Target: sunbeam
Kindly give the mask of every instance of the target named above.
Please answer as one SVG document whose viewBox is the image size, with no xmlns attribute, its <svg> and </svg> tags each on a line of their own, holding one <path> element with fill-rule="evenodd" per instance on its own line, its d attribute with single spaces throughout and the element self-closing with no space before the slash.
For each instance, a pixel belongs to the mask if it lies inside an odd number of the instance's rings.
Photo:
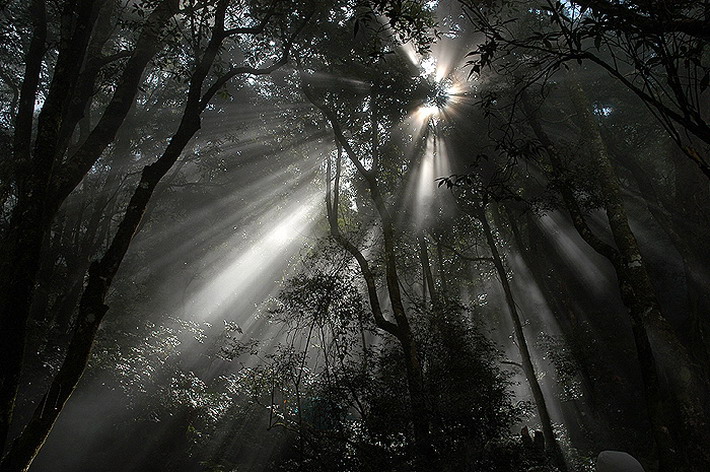
<svg viewBox="0 0 710 472">
<path fill-rule="evenodd" d="M 229 249 L 218 258 L 223 267 L 209 270 L 213 275 L 202 285 L 192 289 L 193 294 L 187 302 L 186 309 L 200 320 L 211 321 L 224 318 L 227 313 L 244 308 L 244 304 L 234 304 L 238 300 L 244 298 L 244 294 L 252 292 L 255 286 L 274 283 L 266 278 L 273 272 L 270 268 L 273 264 L 282 264 L 298 251 L 302 243 L 302 239 L 309 231 L 314 222 L 315 211 L 319 210 L 317 197 L 306 196 L 298 198 L 281 209 L 276 209 L 266 212 L 259 224 L 261 231 L 254 235 L 254 243 L 245 245 L 242 236 L 237 236 L 221 244 Z M 237 317 L 242 323 L 251 313 L 249 312 Z"/>
</svg>

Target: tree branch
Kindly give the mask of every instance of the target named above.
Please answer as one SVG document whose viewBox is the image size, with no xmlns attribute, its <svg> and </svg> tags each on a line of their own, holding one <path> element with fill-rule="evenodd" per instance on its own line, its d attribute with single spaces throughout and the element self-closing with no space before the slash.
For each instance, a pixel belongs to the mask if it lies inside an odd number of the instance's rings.
<svg viewBox="0 0 710 472">
<path fill-rule="evenodd" d="M 96 126 L 91 132 L 86 140 L 73 155 L 69 157 L 52 189 L 56 201 L 60 202 L 64 200 L 79 183 L 107 147 L 115 138 L 116 134 L 123 123 L 136 97 L 142 76 L 147 65 L 162 45 L 159 35 L 163 27 L 177 10 L 179 0 L 163 0 L 150 15 L 119 81 L 116 89 L 110 101 Z"/>
<path fill-rule="evenodd" d="M 262 75 L 267 75 L 285 65 L 289 59 L 290 50 L 296 37 L 303 29 L 313 16 L 314 12 L 310 12 L 299 26 L 284 43 L 284 49 L 282 53 L 281 58 L 269 66 L 261 68 L 246 66 L 233 67 L 214 82 L 203 95 L 200 101 L 200 105 L 203 109 L 219 90 L 234 77 L 241 74 Z M 269 15 L 262 21 L 262 25 L 256 28 L 263 30 L 271 15 Z M 261 31 L 246 31 L 249 33 L 255 33 Z M 228 31 L 235 31 L 239 29 L 236 28 Z M 224 37 L 229 36 L 224 33 Z"/>
</svg>

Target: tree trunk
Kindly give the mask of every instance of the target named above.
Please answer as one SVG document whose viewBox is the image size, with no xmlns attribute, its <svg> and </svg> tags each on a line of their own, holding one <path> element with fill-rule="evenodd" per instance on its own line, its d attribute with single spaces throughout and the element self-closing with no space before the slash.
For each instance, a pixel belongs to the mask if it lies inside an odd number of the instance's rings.
<svg viewBox="0 0 710 472">
<path fill-rule="evenodd" d="M 683 324 L 687 331 L 686 335 L 683 339 L 691 348 L 694 360 L 699 364 L 706 379 L 710 373 L 710 363 L 708 362 L 710 350 L 704 334 L 708 331 L 707 320 L 704 314 L 710 306 L 710 282 L 703 277 L 703 255 L 697 253 L 688 241 L 693 236 L 680 234 L 672 217 L 673 205 L 662 197 L 662 191 L 656 188 L 651 178 L 640 163 L 633 161 L 628 164 L 631 176 L 637 183 L 649 214 L 653 217 L 676 249 L 681 257 L 684 269 L 685 285 L 687 296 L 687 320 Z M 692 233 L 694 228 L 689 228 L 688 233 Z"/>
<path fill-rule="evenodd" d="M 475 217 L 482 223 L 484 234 L 492 255 L 493 262 L 502 285 L 508 310 L 514 325 L 515 336 L 521 357 L 522 368 L 532 394 L 540 420 L 547 449 L 554 464 L 563 471 L 567 470 L 562 450 L 556 438 L 547 406 L 541 387 L 538 381 L 524 332 L 522 324 L 502 260 L 497 248 L 494 236 L 484 207 Z"/>
<path fill-rule="evenodd" d="M 0 470 L 26 471 L 44 443 L 61 411 L 80 379 L 87 364 L 97 330 L 108 308 L 105 304 L 105 299 L 112 282 L 134 237 L 151 196 L 160 179 L 167 173 L 191 138 L 199 129 L 199 117 L 191 113 L 185 116 L 178 131 L 159 160 L 144 168 L 140 181 L 130 201 L 126 212 L 108 249 L 100 261 L 93 263 L 89 271 L 89 280 L 81 298 L 76 326 L 65 358 L 47 393 L 20 435 L 13 443 L 5 457 L 0 462 Z"/>
<path fill-rule="evenodd" d="M 330 179 L 330 162 L 328 167 L 327 209 L 331 232 L 335 240 L 355 258 L 359 265 L 366 284 L 370 305 L 376 325 L 396 338 L 402 351 L 410 399 L 410 410 L 414 436 L 415 457 L 417 470 L 424 471 L 432 470 L 436 461 L 429 434 L 430 416 L 417 342 L 412 331 L 404 306 L 399 288 L 399 278 L 397 273 L 395 247 L 394 243 L 395 233 L 389 212 L 381 196 L 375 177 L 364 169 L 340 129 L 338 122 L 331 112 L 316 101 L 305 86 L 304 91 L 310 101 L 322 111 L 333 127 L 338 148 L 338 164 L 335 179 L 335 194 L 331 200 Z M 343 147 L 366 181 L 370 192 L 370 196 L 381 222 L 384 242 L 385 274 L 388 292 L 395 323 L 388 321 L 383 317 L 377 291 L 375 277 L 361 251 L 342 234 L 338 226 L 337 214 L 338 189 L 340 174 L 340 161 Z"/>
<path fill-rule="evenodd" d="M 220 87 L 213 85 L 203 94 L 204 83 L 226 37 L 224 23 L 229 0 L 219 0 L 209 42 L 192 75 L 186 105 L 178 128 L 160 158 L 143 169 L 140 180 L 129 202 L 125 213 L 108 248 L 100 260 L 91 264 L 89 278 L 80 302 L 76 326 L 64 361 L 39 407 L 0 463 L 0 470 L 26 471 L 45 441 L 64 405 L 79 381 L 87 364 L 96 333 L 103 317 L 108 309 L 105 302 L 108 291 L 138 229 L 152 195 L 161 180 L 173 166 L 189 142 L 201 127 L 201 114 Z M 238 72 L 223 76 L 219 80 L 234 77 L 237 73 L 268 74 L 285 62 L 287 49 L 282 60 L 267 68 L 262 69 L 246 68 L 234 69 Z M 168 0 L 163 5 L 176 6 L 176 0 Z"/>
<path fill-rule="evenodd" d="M 32 115 L 36 85 L 29 87 L 18 115 L 15 144 L 20 146 L 16 151 L 18 195 L 17 205 L 13 208 L 10 227 L 3 241 L 3 255 L 0 264 L 0 404 L 0 450 L 4 450 L 18 389 L 26 340 L 26 329 L 42 254 L 42 244 L 51 229 L 52 222 L 63 201 L 88 170 L 90 166 L 82 173 L 71 172 L 62 163 L 64 138 L 74 130 L 70 122 L 82 113 L 86 104 L 76 102 L 75 91 L 80 74 L 85 64 L 87 50 L 98 14 L 95 0 L 81 0 L 69 4 L 66 14 L 75 18 L 69 37 L 62 41 L 49 92 L 39 115 L 33 153 L 30 155 Z M 107 110 L 111 111 L 110 126 L 97 127 L 103 140 L 89 140 L 90 148 L 85 161 L 92 157 L 93 163 L 108 145 L 122 122 L 135 97 L 143 71 L 159 47 L 156 25 L 161 29 L 175 10 L 177 0 L 165 0 L 152 13 Z M 28 59 L 28 69 L 39 60 L 40 66 L 43 55 L 33 48 L 36 36 L 41 39 L 42 47 L 46 36 L 46 23 L 37 22 L 29 53 L 36 55 Z M 65 183 L 60 193 L 53 186 L 66 182 L 75 182 L 70 189 Z M 28 108 L 26 102 L 31 99 L 32 108 Z M 28 75 L 30 81 L 36 80 L 36 76 Z M 39 1 L 43 14 L 44 3 Z"/>
<path fill-rule="evenodd" d="M 591 112 L 588 100 L 578 81 L 573 78 L 569 84 L 570 98 L 579 114 L 584 135 L 588 141 L 590 151 L 597 167 L 599 184 L 605 197 L 605 207 L 612 235 L 618 250 L 618 259 L 615 267 L 619 276 L 622 298 L 628 309 L 633 325 L 642 375 L 646 389 L 655 439 L 659 447 L 659 463 L 661 470 L 681 470 L 687 462 L 683 452 L 688 446 L 689 438 L 679 430 L 700 433 L 704 443 L 709 438 L 703 437 L 707 428 L 704 402 L 706 391 L 705 382 L 688 352 L 662 313 L 636 239 L 630 227 L 621 195 L 620 185 L 595 118 Z M 658 372 L 663 372 L 663 385 Z M 669 396 L 668 388 L 674 393 Z M 656 356 L 662 361 L 659 365 Z M 679 410 L 680 415 L 672 413 Z"/>
<path fill-rule="evenodd" d="M 433 308 L 437 309 L 440 305 L 439 297 L 436 290 L 427 249 L 426 240 L 422 231 L 420 231 L 417 237 L 419 249 L 419 254 L 426 285 L 424 289 L 428 288 Z"/>
</svg>

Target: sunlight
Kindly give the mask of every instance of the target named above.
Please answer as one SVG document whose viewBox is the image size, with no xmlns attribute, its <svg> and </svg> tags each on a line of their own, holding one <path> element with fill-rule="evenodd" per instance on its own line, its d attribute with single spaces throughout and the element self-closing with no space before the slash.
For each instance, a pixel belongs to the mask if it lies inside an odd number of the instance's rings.
<svg viewBox="0 0 710 472">
<path fill-rule="evenodd" d="M 569 267 L 573 269 L 578 276 L 582 280 L 589 291 L 598 297 L 602 297 L 606 288 L 614 283 L 606 267 L 605 261 L 599 255 L 588 250 L 578 234 L 573 231 L 558 211 L 543 216 L 538 220 L 538 224 L 549 240 L 555 244 L 563 258 L 568 261 Z"/>
<path fill-rule="evenodd" d="M 0 69 L 0 145 L 12 145 L 30 166 L 0 166 L 1 241 L 0 356 L 0 470 L 302 471 L 435 470 L 600 472 L 625 449 L 639 455 L 629 470 L 710 471 L 706 399 L 710 320 L 710 262 L 706 254 L 710 193 L 702 153 L 710 144 L 710 121 L 700 109 L 710 78 L 701 50 L 710 2 L 682 2 L 659 17 L 642 1 L 560 2 L 390 1 L 288 2 L 274 10 L 264 1 L 117 1 L 65 21 L 76 1 L 3 2 L 2 17 L 5 60 Z M 62 84 L 79 84 L 68 101 Z M 627 5 L 632 15 L 599 5 Z M 96 61 L 105 43 L 110 57 Z"/>
<path fill-rule="evenodd" d="M 406 43 L 399 48 L 405 55 L 412 64 L 417 65 L 419 64 L 419 59 L 417 51 L 412 43 Z"/>
<path fill-rule="evenodd" d="M 453 84 L 450 81 L 447 80 L 433 83 L 433 89 L 431 94 L 421 106 L 416 109 L 414 116 L 421 126 L 425 125 L 431 121 L 437 122 L 440 116 L 450 110 L 452 104 L 455 103 L 455 96 L 458 92 L 458 87 Z"/>
<path fill-rule="evenodd" d="M 266 241 L 274 246 L 282 246 L 293 242 L 301 236 L 305 226 L 305 219 L 311 209 L 309 206 L 303 206 L 295 211 L 282 222 L 272 229 L 266 237 Z"/>
<path fill-rule="evenodd" d="M 424 121 L 434 116 L 438 115 L 441 110 L 437 105 L 432 104 L 428 105 L 424 105 L 418 108 L 415 114 L 420 120 Z"/>
<path fill-rule="evenodd" d="M 423 59 L 419 65 L 422 71 L 420 75 L 423 77 L 427 77 L 434 76 L 437 69 L 437 60 L 433 57 L 429 57 L 424 59 Z"/>
<path fill-rule="evenodd" d="M 425 226 L 429 215 L 435 210 L 435 194 L 437 183 L 436 178 L 449 176 L 451 172 L 448 162 L 445 147 L 440 138 L 440 122 L 451 120 L 452 105 L 458 102 L 457 97 L 461 95 L 463 89 L 451 76 L 451 68 L 444 65 L 438 56 L 430 56 L 422 59 L 418 62 L 421 77 L 426 79 L 430 88 L 424 102 L 412 112 L 408 120 L 412 130 L 412 136 L 419 136 L 426 140 L 422 154 L 417 157 L 419 167 L 409 180 L 407 192 L 414 206 L 416 218 L 415 225 L 419 227 Z"/>
<path fill-rule="evenodd" d="M 302 200 L 296 199 L 292 205 L 282 209 L 269 211 L 261 221 L 277 223 L 259 235 L 255 227 L 244 229 L 249 233 L 257 233 L 251 243 L 244 244 L 241 234 L 225 244 L 227 247 L 232 246 L 232 250 L 220 257 L 219 267 L 186 303 L 186 309 L 199 319 L 211 321 L 225 316 L 227 312 L 236 313 L 244 311 L 235 318 L 241 323 L 246 321 L 246 316 L 252 315 L 253 307 L 247 303 L 250 294 L 272 284 L 275 276 L 279 278 L 278 272 L 287 265 L 287 261 L 297 252 L 304 235 L 312 226 L 314 221 L 312 217 L 318 210 L 320 202 L 319 196 L 304 195 Z"/>
<path fill-rule="evenodd" d="M 437 192 L 438 183 L 437 179 L 451 174 L 446 145 L 439 139 L 435 131 L 427 136 L 423 153 L 419 158 L 419 162 L 417 170 L 413 172 L 408 182 L 407 192 L 414 209 L 414 223 L 416 227 L 425 227 L 430 216 L 438 211 L 443 203 L 441 199 L 442 194 Z"/>
<path fill-rule="evenodd" d="M 412 114 L 421 126 L 433 120 L 438 120 L 441 114 L 451 111 L 452 105 L 460 103 L 464 93 L 463 81 L 456 71 L 456 65 L 460 60 L 457 49 L 437 47 L 433 54 L 421 57 L 410 43 L 401 47 L 409 59 L 419 70 L 419 76 L 427 80 L 431 85 L 432 89 L 424 103 Z"/>
<path fill-rule="evenodd" d="M 417 226 L 421 226 L 426 218 L 431 212 L 432 199 L 434 194 L 435 180 L 436 141 L 433 136 L 427 138 L 426 148 L 424 154 L 421 158 L 416 185 L 415 209 L 416 221 Z"/>
</svg>

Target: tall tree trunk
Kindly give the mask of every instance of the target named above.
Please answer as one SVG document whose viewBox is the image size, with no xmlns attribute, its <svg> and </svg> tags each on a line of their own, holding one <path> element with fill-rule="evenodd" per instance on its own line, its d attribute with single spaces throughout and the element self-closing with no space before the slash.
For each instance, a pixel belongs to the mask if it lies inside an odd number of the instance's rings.
<svg viewBox="0 0 710 472">
<path fill-rule="evenodd" d="M 567 470 L 562 450 L 556 438 L 547 406 L 541 387 L 538 381 L 536 373 L 523 329 L 523 325 L 520 318 L 500 253 L 498 251 L 494 236 L 489 223 L 485 208 L 482 208 L 475 216 L 482 224 L 485 237 L 490 250 L 495 268 L 502 285 L 508 310 L 512 320 L 517 344 L 521 357 L 522 368 L 532 394 L 540 420 L 547 449 L 555 465 L 563 471 Z"/>
<path fill-rule="evenodd" d="M 577 375 L 581 381 L 583 390 L 583 397 L 573 402 L 563 402 L 562 407 L 567 403 L 574 404 L 568 411 L 577 418 L 579 432 L 584 436 L 575 438 L 570 430 L 570 442 L 580 444 L 586 444 L 588 450 L 595 450 L 601 445 L 609 442 L 610 435 L 609 418 L 599 410 L 600 390 L 590 369 L 590 354 L 584 347 L 588 341 L 589 334 L 577 313 L 574 302 L 580 295 L 580 288 L 574 283 L 575 275 L 571 267 L 558 257 L 554 247 L 541 231 L 532 212 L 526 212 L 523 224 L 519 224 L 506 206 L 504 217 L 510 227 L 516 245 L 535 282 L 541 291 L 550 310 L 561 329 L 565 342 L 578 366 Z M 602 358 L 595 351 L 595 362 L 603 363 Z M 613 360 L 613 355 L 604 357 Z"/>
<path fill-rule="evenodd" d="M 621 294 L 632 320 L 642 374 L 649 403 L 649 410 L 655 438 L 659 448 L 659 461 L 661 470 L 680 470 L 688 464 L 684 453 L 695 434 L 700 434 L 700 439 L 707 443 L 707 423 L 705 407 L 707 388 L 700 369 L 694 364 L 686 346 L 681 343 L 678 337 L 662 313 L 636 239 L 631 229 L 621 195 L 620 185 L 596 120 L 590 109 L 589 102 L 581 86 L 574 76 L 570 73 L 569 91 L 571 100 L 579 115 L 582 128 L 598 173 L 598 181 L 605 198 L 604 204 L 611 232 L 618 251 L 618 259 L 615 267 L 620 278 Z M 661 371 L 664 378 L 658 378 Z M 680 415 L 674 414 L 679 409 Z"/>
<path fill-rule="evenodd" d="M 400 282 L 396 265 L 395 240 L 395 233 L 389 213 L 380 194 L 374 178 L 370 184 L 371 197 L 379 214 L 382 225 L 384 245 L 384 253 L 386 270 L 385 277 L 392 310 L 398 330 L 396 336 L 400 344 L 404 358 L 411 405 L 411 410 L 416 450 L 415 455 L 418 462 L 418 469 L 422 471 L 430 470 L 435 460 L 429 432 L 430 422 L 429 406 L 424 383 L 423 372 L 420 360 L 418 344 L 415 338 L 404 307 L 400 290 Z"/>
<path fill-rule="evenodd" d="M 14 157 L 16 161 L 17 203 L 13 209 L 8 230 L 3 239 L 2 258 L 0 262 L 0 380 L 0 450 L 4 449 L 15 403 L 26 340 L 26 332 L 33 292 L 40 263 L 42 246 L 50 227 L 51 220 L 46 209 L 48 186 L 57 157 L 55 151 L 63 113 L 71 95 L 72 83 L 82 66 L 85 52 L 95 20 L 93 0 L 76 2 L 75 8 L 67 7 L 71 15 L 76 15 L 75 27 L 70 40 L 61 48 L 47 98 L 39 115 L 34 150 L 31 154 L 33 111 L 47 30 L 44 2 L 38 1 L 32 3 L 33 35 L 26 63 L 27 80 L 23 82 L 21 103 L 16 121 Z"/>
<path fill-rule="evenodd" d="M 446 271 L 444 269 L 444 263 L 442 245 L 441 238 L 437 238 L 436 252 L 437 254 L 437 262 L 439 277 L 441 284 L 441 295 L 443 299 L 446 299 L 448 294 L 448 288 Z"/>
<path fill-rule="evenodd" d="M 62 203 L 115 136 L 135 98 L 143 71 L 160 46 L 158 33 L 176 10 L 177 0 L 165 0 L 151 13 L 104 116 L 81 149 L 83 153 L 64 163 L 62 159 L 71 133 L 86 105 L 77 98 L 90 99 L 83 89 L 77 96 L 75 90 L 86 65 L 87 53 L 99 10 L 97 0 L 68 1 L 66 14 L 73 26 L 62 42 L 49 91 L 38 118 L 34 148 L 31 154 L 31 130 L 36 84 L 29 86 L 19 109 L 15 136 L 17 169 L 18 199 L 12 213 L 10 227 L 3 241 L 3 254 L 0 263 L 0 397 L 0 449 L 4 451 L 17 393 L 25 348 L 28 320 L 42 254 L 42 244 Z M 36 36 L 43 46 L 46 35 L 46 20 L 44 16 L 44 2 L 35 2 L 38 16 L 43 16 L 36 23 L 27 63 L 27 73 L 38 61 L 41 66 L 43 54 L 34 48 Z M 37 77 L 29 74 L 27 81 L 36 81 Z M 26 106 L 31 98 L 32 107 Z"/>
<path fill-rule="evenodd" d="M 623 303 L 629 311 L 639 365 L 641 369 L 649 419 L 652 426 L 655 449 L 663 465 L 673 463 L 675 450 L 668 432 L 668 423 L 664 403 L 661 398 L 655 358 L 650 345 L 650 341 L 633 296 L 634 293 L 627 278 L 627 273 L 618 251 L 601 240 L 593 233 L 587 224 L 574 194 L 565 177 L 564 165 L 556 148 L 541 126 L 531 105 L 524 96 L 524 104 L 530 125 L 546 151 L 551 164 L 554 176 L 562 183 L 560 191 L 575 228 L 580 235 L 594 250 L 608 259 L 615 268 Z M 636 312 L 630 307 L 635 307 Z"/>
<path fill-rule="evenodd" d="M 399 288 L 400 281 L 397 272 L 394 238 L 395 234 L 390 214 L 382 198 L 374 175 L 364 170 L 354 151 L 346 140 L 334 115 L 324 106 L 318 103 L 305 85 L 304 91 L 310 101 L 322 111 L 333 127 L 338 149 L 338 161 L 335 179 L 335 192 L 331 198 L 330 179 L 330 163 L 328 163 L 327 211 L 332 237 L 357 260 L 366 284 L 370 305 L 376 326 L 394 336 L 398 341 L 403 357 L 410 400 L 410 415 L 413 427 L 416 464 L 417 470 L 424 471 L 432 470 L 436 460 L 429 433 L 430 421 L 429 409 L 417 342 L 412 331 L 404 306 Z M 365 179 L 381 222 L 384 242 L 385 271 L 386 283 L 395 322 L 393 323 L 385 319 L 382 313 L 375 277 L 370 268 L 369 263 L 360 250 L 342 234 L 338 225 L 338 190 L 340 175 L 340 163 L 343 148 Z"/>
<path fill-rule="evenodd" d="M 436 290 L 433 276 L 430 263 L 426 241 L 423 231 L 420 231 L 417 237 L 419 249 L 419 254 L 425 283 L 430 295 L 432 305 L 436 310 L 440 305 L 440 301 Z"/>
<path fill-rule="evenodd" d="M 105 304 L 106 296 L 126 254 L 139 228 L 149 202 L 158 184 L 176 162 L 189 142 L 201 127 L 201 114 L 224 83 L 239 74 L 268 74 L 283 65 L 287 60 L 290 43 L 286 47 L 281 59 L 268 67 L 259 70 L 251 67 L 235 68 L 220 77 L 203 93 L 205 82 L 225 39 L 230 35 L 225 32 L 225 17 L 230 0 L 218 0 L 210 39 L 191 77 L 188 95 L 180 123 L 162 155 L 153 163 L 143 168 L 140 180 L 129 202 L 125 213 L 108 248 L 100 260 L 92 263 L 89 269 L 89 278 L 80 301 L 76 325 L 63 363 L 40 404 L 18 438 L 14 442 L 0 462 L 0 470 L 27 471 L 50 433 L 55 422 L 83 374 L 89 359 L 96 333 L 108 308 Z M 167 0 L 170 7 L 166 13 L 171 13 L 176 5 L 176 0 Z M 305 21 L 294 35 L 305 26 Z M 171 15 L 164 17 L 165 22 Z"/>
<path fill-rule="evenodd" d="M 705 337 L 708 332 L 708 318 L 705 314 L 710 305 L 710 282 L 702 275 L 703 269 L 703 255 L 698 253 L 691 245 L 693 229 L 689 227 L 683 228 L 684 234 L 680 233 L 676 225 L 677 218 L 673 218 L 674 206 L 662 196 L 663 191 L 656 188 L 652 179 L 648 174 L 646 169 L 638 162 L 631 160 L 628 164 L 631 176 L 637 183 L 647 209 L 650 214 L 666 234 L 681 257 L 683 265 L 687 298 L 687 322 L 683 323 L 687 330 L 686 336 L 682 338 L 690 345 L 694 360 L 699 365 L 706 379 L 710 374 L 710 345 Z M 703 225 L 699 222 L 698 229 Z"/>
<path fill-rule="evenodd" d="M 616 248 L 605 243 L 593 233 L 587 224 L 572 189 L 567 181 L 563 162 L 554 144 L 544 131 L 529 100 L 524 95 L 523 100 L 529 124 L 548 155 L 555 178 L 561 182 L 560 191 L 575 228 L 583 239 L 596 251 L 608 259 L 616 271 L 622 300 L 629 313 L 647 405 L 661 470 L 687 470 L 687 460 L 682 451 L 686 441 L 679 432 L 680 424 L 687 422 L 687 428 L 705 431 L 703 406 L 700 402 L 705 386 L 687 351 L 662 315 L 634 235 L 631 230 L 622 200 L 618 179 L 614 171 L 596 121 L 585 95 L 578 82 L 573 77 L 568 88 L 573 104 L 580 115 L 584 135 L 588 141 L 588 148 L 596 165 L 598 181 L 605 198 L 605 208 Z M 659 369 L 656 357 L 659 353 L 668 367 L 663 371 L 670 385 L 675 385 L 675 396 L 671 396 L 659 377 Z M 673 408 L 675 400 L 680 403 L 681 408 Z"/>
<path fill-rule="evenodd" d="M 185 146 L 200 127 L 199 116 L 187 114 L 163 155 L 154 163 L 144 168 L 140 181 L 130 201 L 126 212 L 109 247 L 101 260 L 92 264 L 89 270 L 89 279 L 80 301 L 78 317 L 69 347 L 63 363 L 40 404 L 18 438 L 13 443 L 8 452 L 0 463 L 0 470 L 26 471 L 44 443 L 60 413 L 80 379 L 88 362 L 96 333 L 108 308 L 105 304 L 105 298 L 139 225 L 151 196 L 159 181 L 176 161 Z"/>
</svg>

